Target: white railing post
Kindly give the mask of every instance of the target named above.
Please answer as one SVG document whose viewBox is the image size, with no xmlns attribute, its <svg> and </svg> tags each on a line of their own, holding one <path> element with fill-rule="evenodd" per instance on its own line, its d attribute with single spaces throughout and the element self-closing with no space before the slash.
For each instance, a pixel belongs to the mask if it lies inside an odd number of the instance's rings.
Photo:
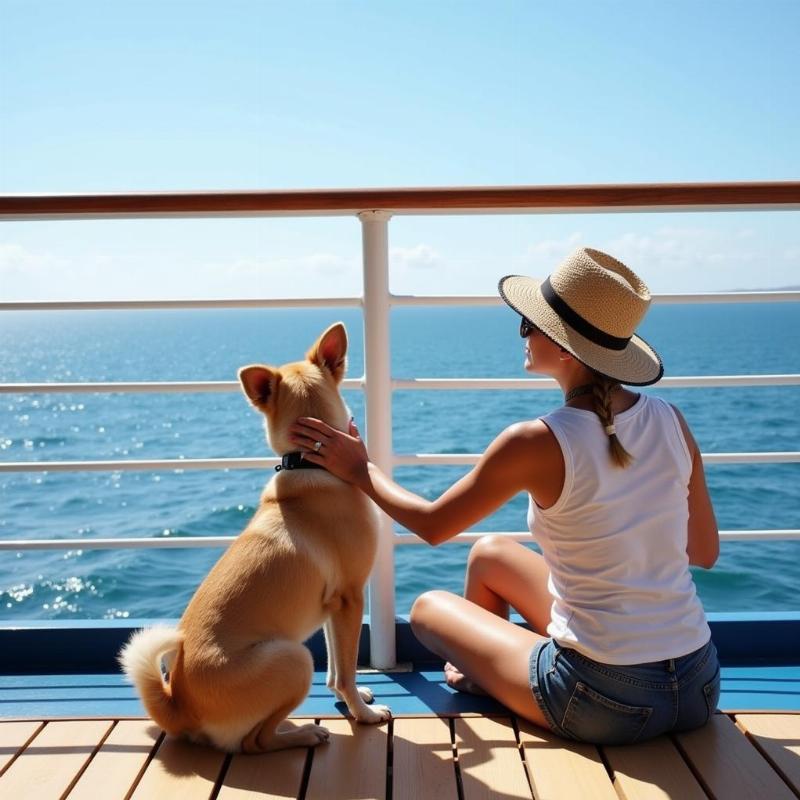
<svg viewBox="0 0 800 800">
<path fill-rule="evenodd" d="M 391 475 L 393 465 L 391 359 L 389 328 L 390 324 L 390 307 L 388 253 L 388 221 L 391 214 L 385 211 L 363 211 L 358 215 L 362 224 L 363 268 L 366 433 L 371 460 L 387 474 Z M 394 536 L 391 519 L 381 512 L 377 554 L 369 585 L 370 649 L 372 667 L 380 669 L 390 668 L 396 666 L 395 623 Z"/>
</svg>

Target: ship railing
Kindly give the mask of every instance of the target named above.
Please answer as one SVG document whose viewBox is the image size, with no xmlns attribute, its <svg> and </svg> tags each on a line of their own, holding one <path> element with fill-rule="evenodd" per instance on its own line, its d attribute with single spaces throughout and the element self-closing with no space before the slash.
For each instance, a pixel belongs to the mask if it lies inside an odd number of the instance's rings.
<svg viewBox="0 0 800 800">
<path fill-rule="evenodd" d="M 501 303 L 495 296 L 400 296 L 389 293 L 388 225 L 392 215 L 578 213 L 750 210 L 795 210 L 800 208 L 800 182 L 774 182 L 536 187 L 495 187 L 98 195 L 0 195 L 0 220 L 23 220 L 277 216 L 356 216 L 361 222 L 363 253 L 363 293 L 361 297 L 187 300 L 0 302 L 0 311 L 63 311 L 225 308 L 282 308 L 355 307 L 363 309 L 365 375 L 344 381 L 343 388 L 365 390 L 366 432 L 371 458 L 388 474 L 396 467 L 414 465 L 472 465 L 480 454 L 394 453 L 391 439 L 393 391 L 404 390 L 554 390 L 557 385 L 550 379 L 483 379 L 391 378 L 389 312 L 393 306 L 487 306 Z M 395 665 L 394 547 L 423 541 L 412 534 L 395 534 L 390 520 L 384 515 L 376 563 L 369 584 L 370 648 L 372 666 L 383 669 Z M 278 458 L 176 459 L 0 462 L 0 472 L 23 472 L 224 469 L 266 469 L 278 463 Z M 65 393 L 220 392 L 239 391 L 234 381 L 119 382 L 71 383 L 0 383 L 0 393 Z M 235 536 L 197 536 L 177 539 L 159 538 L 3 539 L 0 550 L 226 547 Z M 680 388 L 800 385 L 800 374 L 669 377 L 658 382 L 660 388 Z M 799 302 L 800 290 L 655 295 L 654 303 Z M 702 453 L 706 464 L 799 463 L 800 451 Z M 721 531 L 722 540 L 800 540 L 800 529 Z M 485 533 L 466 532 L 450 541 L 472 541 Z M 496 532 L 520 540 L 528 540 L 528 531 Z"/>
</svg>

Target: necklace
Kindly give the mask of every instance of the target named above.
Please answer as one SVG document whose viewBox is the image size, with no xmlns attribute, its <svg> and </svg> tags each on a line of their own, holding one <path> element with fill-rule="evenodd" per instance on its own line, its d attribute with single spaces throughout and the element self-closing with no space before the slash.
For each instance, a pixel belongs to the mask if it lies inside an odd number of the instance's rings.
<svg viewBox="0 0 800 800">
<path fill-rule="evenodd" d="M 580 396 L 592 393 L 593 389 L 593 384 L 587 384 L 585 385 L 577 386 L 570 390 L 565 396 L 564 402 L 567 403 L 573 399 Z"/>
<path fill-rule="evenodd" d="M 564 401 L 566 403 L 577 397 L 593 393 L 593 384 L 587 384 L 575 387 L 567 393 L 566 393 Z M 614 392 L 621 388 L 620 384 L 616 384 L 611 387 L 611 392 Z"/>
</svg>

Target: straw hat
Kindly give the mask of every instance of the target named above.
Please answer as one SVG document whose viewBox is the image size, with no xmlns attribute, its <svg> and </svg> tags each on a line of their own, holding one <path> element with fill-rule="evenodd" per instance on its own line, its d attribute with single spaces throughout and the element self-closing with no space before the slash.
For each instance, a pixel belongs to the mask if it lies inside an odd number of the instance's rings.
<svg viewBox="0 0 800 800">
<path fill-rule="evenodd" d="M 498 286 L 501 297 L 513 309 L 531 322 L 551 339 L 593 370 L 625 384 L 645 386 L 657 382 L 663 374 L 663 366 L 657 353 L 634 332 L 649 307 L 651 296 L 648 288 L 634 272 L 613 257 L 592 248 L 578 248 L 544 281 L 522 276 L 510 275 L 501 279 Z"/>
</svg>

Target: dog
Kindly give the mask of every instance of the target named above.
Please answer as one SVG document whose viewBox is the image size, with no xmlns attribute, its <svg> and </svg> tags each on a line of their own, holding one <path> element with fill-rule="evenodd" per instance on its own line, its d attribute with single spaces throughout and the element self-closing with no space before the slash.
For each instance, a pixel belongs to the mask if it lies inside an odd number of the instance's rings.
<svg viewBox="0 0 800 800">
<path fill-rule="evenodd" d="M 328 739 L 328 730 L 313 723 L 296 727 L 281 722 L 305 699 L 312 681 L 313 657 L 303 642 L 323 626 L 328 656 L 327 684 L 357 722 L 380 723 L 391 718 L 389 707 L 369 704 L 373 698 L 370 689 L 356 686 L 357 649 L 363 614 L 363 592 L 374 561 L 378 532 L 377 509 L 363 493 L 322 469 L 282 469 L 267 483 L 253 518 L 200 584 L 176 628 L 156 627 L 135 632 L 120 654 L 121 667 L 139 692 L 148 714 L 169 734 L 185 737 L 230 752 L 257 753 L 298 746 L 315 746 Z M 300 416 L 318 417 L 339 430 L 348 430 L 350 415 L 338 389 L 346 369 L 347 334 L 342 322 L 325 329 L 303 360 L 278 367 L 251 365 L 238 370 L 239 381 L 250 403 L 265 416 L 267 439 L 275 453 L 283 456 L 293 450 L 287 429 Z"/>
</svg>

